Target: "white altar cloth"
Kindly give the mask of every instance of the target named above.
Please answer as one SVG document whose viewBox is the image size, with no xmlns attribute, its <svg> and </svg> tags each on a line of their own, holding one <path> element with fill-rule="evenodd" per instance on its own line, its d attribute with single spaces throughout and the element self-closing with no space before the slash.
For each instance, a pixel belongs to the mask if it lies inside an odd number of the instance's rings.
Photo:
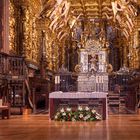
<svg viewBox="0 0 140 140">
<path fill-rule="evenodd" d="M 107 98 L 107 94 L 109 93 L 105 92 L 69 92 L 55 91 L 57 92 L 53 92 L 49 94 L 49 98 L 56 98 L 54 99 L 59 98 L 57 99 L 62 98 L 64 99 L 65 98 L 75 99 L 84 98 L 89 98 L 87 99 L 92 98 Z"/>
</svg>

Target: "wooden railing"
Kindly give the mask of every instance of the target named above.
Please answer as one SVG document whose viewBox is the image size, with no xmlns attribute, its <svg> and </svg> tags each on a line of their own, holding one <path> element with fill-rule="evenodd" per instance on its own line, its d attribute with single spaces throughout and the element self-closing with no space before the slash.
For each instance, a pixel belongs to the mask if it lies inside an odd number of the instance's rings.
<svg viewBox="0 0 140 140">
<path fill-rule="evenodd" d="M 25 74 L 25 70 L 24 72 L 25 68 L 25 64 L 24 59 L 23 57 L 17 57 L 13 56 L 15 57 L 11 56 L 9 58 L 9 70 L 13 76 L 24 76 Z"/>
<path fill-rule="evenodd" d="M 3 74 L 1 75 L 6 74 L 7 74 L 8 70 L 8 62 L 7 64 L 8 60 L 7 62 L 8 55 L 3 53 L 0 53 L 0 74 Z"/>
<path fill-rule="evenodd" d="M 130 73 L 126 74 L 125 73 L 120 74 L 112 75 L 109 76 L 109 91 L 113 92 L 113 94 L 114 92 L 116 97 L 116 94 L 117 96 L 116 91 L 118 91 L 120 95 L 120 104 L 124 107 L 123 110 L 125 109 L 125 112 L 130 113 L 136 113 L 137 109 L 140 105 L 140 72 L 139 72 L 135 70 Z"/>
<path fill-rule="evenodd" d="M 25 64 L 24 57 L 15 56 L 11 56 L 3 53 L 0 53 L 0 74 L 3 75 L 19 76 L 24 76 L 25 74 Z"/>
<path fill-rule="evenodd" d="M 25 105 L 25 92 L 28 92 L 28 100 L 31 107 L 33 108 L 33 105 L 31 99 L 31 91 L 30 89 L 28 76 L 27 65 L 26 65 L 24 57 L 8 55 L 9 54 L 0 53 L 0 78 L 2 83 L 0 84 L 1 85 L 3 84 L 3 80 L 4 78 L 7 82 L 7 87 L 9 87 L 9 89 L 6 88 L 6 94 L 4 96 L 9 99 L 10 104 L 12 107 L 23 106 Z M 25 90 L 25 86 L 27 87 L 27 91 Z"/>
</svg>

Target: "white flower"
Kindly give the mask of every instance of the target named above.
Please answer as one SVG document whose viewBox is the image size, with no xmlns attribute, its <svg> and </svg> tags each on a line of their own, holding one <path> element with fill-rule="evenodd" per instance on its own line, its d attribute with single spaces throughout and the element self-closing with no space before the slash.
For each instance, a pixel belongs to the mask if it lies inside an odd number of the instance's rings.
<svg viewBox="0 0 140 140">
<path fill-rule="evenodd" d="M 63 107 L 60 111 L 62 114 L 64 112 L 64 108 Z"/>
<path fill-rule="evenodd" d="M 76 121 L 73 117 L 72 120 L 74 123 Z"/>
<path fill-rule="evenodd" d="M 96 110 L 92 109 L 92 112 L 93 114 L 96 113 Z"/>
<path fill-rule="evenodd" d="M 58 116 L 56 114 L 55 119 L 58 119 Z"/>
<path fill-rule="evenodd" d="M 80 113 L 79 118 L 83 118 L 83 114 L 81 114 Z"/>
<path fill-rule="evenodd" d="M 66 113 L 65 112 L 61 115 L 66 116 Z"/>
<path fill-rule="evenodd" d="M 58 112 L 55 114 L 58 116 L 61 114 Z"/>
<path fill-rule="evenodd" d="M 96 119 L 98 120 L 102 119 L 98 116 L 96 116 Z"/>
<path fill-rule="evenodd" d="M 96 115 L 99 116 L 101 115 L 96 112 Z"/>
<path fill-rule="evenodd" d="M 96 113 L 96 115 L 100 120 L 102 117 L 100 114 Z"/>
<path fill-rule="evenodd" d="M 88 120 L 91 116 L 92 115 L 87 115 Z"/>
<path fill-rule="evenodd" d="M 69 112 L 71 111 L 71 108 L 69 108 L 65 109 Z"/>
<path fill-rule="evenodd" d="M 92 116 L 88 115 L 84 117 L 84 121 L 88 120 L 88 119 Z"/>
<path fill-rule="evenodd" d="M 89 111 L 89 107 L 85 107 L 85 110 L 88 111 Z"/>
<path fill-rule="evenodd" d="M 88 120 L 87 119 L 87 117 L 84 117 L 84 121 Z"/>
<path fill-rule="evenodd" d="M 79 106 L 78 109 L 80 111 L 82 111 L 83 110 L 81 106 Z"/>
</svg>

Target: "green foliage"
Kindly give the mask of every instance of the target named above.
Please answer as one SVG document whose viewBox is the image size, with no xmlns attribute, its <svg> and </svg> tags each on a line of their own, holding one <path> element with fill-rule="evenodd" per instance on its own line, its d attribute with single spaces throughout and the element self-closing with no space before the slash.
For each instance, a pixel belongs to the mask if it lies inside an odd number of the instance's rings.
<svg viewBox="0 0 140 140">
<path fill-rule="evenodd" d="M 58 121 L 93 121 L 100 120 L 102 119 L 101 115 L 96 112 L 97 111 L 88 107 L 84 107 L 80 106 L 75 110 L 74 109 L 67 107 L 69 108 L 62 108 L 58 110 L 55 116 L 55 120 Z"/>
</svg>

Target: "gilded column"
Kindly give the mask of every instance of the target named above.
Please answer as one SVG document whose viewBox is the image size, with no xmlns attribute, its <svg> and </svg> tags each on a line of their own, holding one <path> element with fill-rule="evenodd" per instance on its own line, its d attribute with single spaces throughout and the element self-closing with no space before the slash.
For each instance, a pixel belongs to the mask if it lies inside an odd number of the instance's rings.
<svg viewBox="0 0 140 140">
<path fill-rule="evenodd" d="M 11 0 L 10 2 L 9 8 L 10 10 L 9 25 L 9 48 L 10 52 L 15 52 L 16 51 L 15 46 L 15 39 L 16 35 L 15 28 L 15 15 L 14 17 L 15 13 L 15 6 L 13 2 Z"/>
<path fill-rule="evenodd" d="M 127 59 L 128 54 L 126 53 L 128 53 L 128 49 L 129 45 L 128 44 L 123 42 L 123 48 L 122 49 L 123 53 L 122 51 L 123 55 L 123 59 L 122 57 L 123 61 L 123 66 L 128 66 L 127 60 L 128 58 Z"/>
<path fill-rule="evenodd" d="M 5 49 L 3 50 L 7 53 L 9 53 L 9 0 L 4 0 L 4 6 L 5 4 L 4 9 L 4 26 L 5 24 L 4 29 L 4 43 Z"/>
<path fill-rule="evenodd" d="M 48 47 L 49 48 L 47 52 L 48 52 L 48 59 L 49 63 L 48 67 L 51 71 L 53 69 L 52 56 L 53 58 L 52 54 L 53 55 L 52 42 L 49 42 Z"/>
<path fill-rule="evenodd" d="M 31 60 L 32 60 L 32 47 L 31 49 L 32 41 L 32 33 L 31 35 L 32 29 L 32 25 L 31 27 L 32 22 L 32 18 L 30 16 L 30 12 L 31 12 L 29 8 L 25 7 L 24 8 L 25 16 L 23 21 L 23 25 L 24 37 L 24 42 L 23 46 L 26 58 L 26 59 Z"/>
<path fill-rule="evenodd" d="M 3 48 L 3 37 L 2 39 L 3 33 L 3 10 L 4 12 L 3 8 L 4 10 L 4 5 L 3 0 L 1 0 L 0 3 L 0 50 L 4 49 Z"/>
<path fill-rule="evenodd" d="M 138 51 L 138 63 L 139 61 L 138 65 L 139 65 L 138 67 L 140 68 L 140 20 L 140 16 L 139 16 L 136 21 L 137 21 L 137 38 L 136 39 Z"/>
<path fill-rule="evenodd" d="M 0 46 L 2 46 L 2 50 L 0 50 L 6 53 L 9 53 L 9 0 L 1 0 L 0 3 L 0 42 L 1 42 Z"/>
</svg>

